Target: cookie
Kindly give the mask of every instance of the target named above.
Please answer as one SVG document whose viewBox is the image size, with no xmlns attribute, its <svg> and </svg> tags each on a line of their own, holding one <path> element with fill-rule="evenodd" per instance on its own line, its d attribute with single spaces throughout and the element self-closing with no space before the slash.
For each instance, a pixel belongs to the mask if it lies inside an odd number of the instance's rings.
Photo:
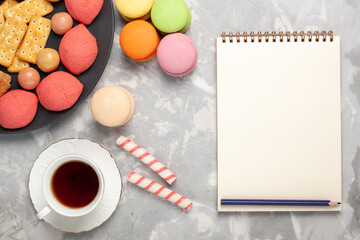
<svg viewBox="0 0 360 240">
<path fill-rule="evenodd" d="M 10 84 L 11 80 L 11 76 L 1 71 L 0 72 L 0 97 L 4 94 L 9 90 L 11 86 Z"/>
<path fill-rule="evenodd" d="M 53 111 L 62 111 L 71 108 L 76 102 L 80 96 L 83 89 L 83 85 L 77 78 L 70 74 L 66 72 L 61 71 L 57 71 L 52 73 L 42 80 L 36 89 L 37 94 L 41 105 L 48 110 Z"/>
<path fill-rule="evenodd" d="M 92 1 L 86 0 L 65 0 L 65 5 L 70 15 L 76 20 L 86 25 L 90 25 L 100 12 L 102 8 L 103 4 L 103 0 L 90 0 Z"/>
<path fill-rule="evenodd" d="M 48 38 L 51 31 L 51 21 L 48 19 L 37 15 L 32 17 L 27 31 L 23 41 L 20 46 L 18 56 L 21 60 L 36 64 L 36 60 L 38 52 L 42 50 L 45 46 Z"/>
<path fill-rule="evenodd" d="M 94 62 L 96 58 L 98 52 L 98 48 L 97 44 L 96 39 L 88 30 L 83 24 L 80 24 L 65 33 L 60 43 L 59 49 L 59 53 L 62 64 L 73 74 L 78 75 L 87 70 Z"/>
<path fill-rule="evenodd" d="M 34 118 L 36 114 L 38 106 L 38 99 L 34 93 L 23 90 L 12 90 L 5 94 L 0 98 L 0 124 L 3 128 L 12 129 L 16 129 L 24 127 L 28 125 Z"/>
<path fill-rule="evenodd" d="M 3 27 L 3 25 L 5 21 L 4 14 L 4 10 L 2 6 L 0 6 L 0 33 Z"/>
<path fill-rule="evenodd" d="M 18 21 L 12 18 L 10 18 L 6 20 L 6 21 L 0 34 L 0 64 L 6 67 L 10 67 L 17 52 L 19 46 L 25 34 L 28 27 L 27 24 Z"/>
<path fill-rule="evenodd" d="M 15 73 L 19 72 L 23 69 L 29 67 L 29 63 L 20 59 L 17 54 L 14 58 L 12 63 L 10 67 L 7 68 L 7 71 L 11 73 Z"/>
<path fill-rule="evenodd" d="M 8 8 L 10 8 L 15 5 L 16 5 L 19 3 L 15 0 L 5 0 L 1 5 L 1 6 L 5 12 Z"/>
<path fill-rule="evenodd" d="M 53 7 L 52 5 L 49 1 L 45 0 L 26 0 L 22 2 L 13 6 L 6 10 L 4 16 L 5 14 L 6 19 L 11 18 L 13 18 L 21 22 L 28 23 L 30 22 L 32 16 L 36 15 L 40 16 L 44 16 L 52 12 L 53 11 Z"/>
</svg>

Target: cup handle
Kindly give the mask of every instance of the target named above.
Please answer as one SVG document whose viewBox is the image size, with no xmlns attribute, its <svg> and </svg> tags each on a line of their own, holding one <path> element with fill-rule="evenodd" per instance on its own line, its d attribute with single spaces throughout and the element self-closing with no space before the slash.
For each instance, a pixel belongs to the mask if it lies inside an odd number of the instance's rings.
<svg viewBox="0 0 360 240">
<path fill-rule="evenodd" d="M 46 207 L 41 210 L 41 211 L 37 213 L 37 217 L 41 220 L 51 212 L 51 210 L 47 205 Z"/>
</svg>

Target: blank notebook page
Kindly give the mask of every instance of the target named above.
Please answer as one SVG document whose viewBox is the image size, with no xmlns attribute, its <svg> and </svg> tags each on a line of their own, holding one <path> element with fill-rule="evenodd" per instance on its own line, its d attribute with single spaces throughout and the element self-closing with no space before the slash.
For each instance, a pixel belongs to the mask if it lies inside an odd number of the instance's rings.
<svg viewBox="0 0 360 240">
<path fill-rule="evenodd" d="M 340 82 L 340 38 L 335 36 L 333 41 L 308 42 L 280 41 L 258 42 L 256 37 L 255 42 L 229 42 L 228 37 L 224 44 L 221 37 L 217 37 L 217 115 L 218 211 L 341 211 L 341 205 L 336 207 L 250 206 L 220 206 L 220 199 L 300 199 L 341 201 L 341 125 Z"/>
</svg>

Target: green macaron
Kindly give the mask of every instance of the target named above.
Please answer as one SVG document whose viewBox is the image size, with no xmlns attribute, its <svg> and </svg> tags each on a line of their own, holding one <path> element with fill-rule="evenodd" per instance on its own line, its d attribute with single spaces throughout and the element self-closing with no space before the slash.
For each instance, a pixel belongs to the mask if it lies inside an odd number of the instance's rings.
<svg viewBox="0 0 360 240">
<path fill-rule="evenodd" d="M 154 25 L 162 34 L 166 34 L 178 32 L 184 33 L 188 28 L 190 24 L 191 18 L 190 11 L 186 3 L 182 0 L 156 0 L 152 8 L 151 13 L 151 19 Z"/>
</svg>

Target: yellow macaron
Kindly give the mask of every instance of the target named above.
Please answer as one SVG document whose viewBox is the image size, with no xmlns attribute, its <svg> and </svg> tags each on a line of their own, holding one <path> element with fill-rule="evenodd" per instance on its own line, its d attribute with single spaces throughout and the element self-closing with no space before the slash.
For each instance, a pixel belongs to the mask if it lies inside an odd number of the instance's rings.
<svg viewBox="0 0 360 240">
<path fill-rule="evenodd" d="M 115 4 L 122 17 L 127 21 L 140 20 L 146 20 L 151 17 L 150 16 L 150 12 L 152 7 L 155 0 L 115 0 Z"/>
</svg>

